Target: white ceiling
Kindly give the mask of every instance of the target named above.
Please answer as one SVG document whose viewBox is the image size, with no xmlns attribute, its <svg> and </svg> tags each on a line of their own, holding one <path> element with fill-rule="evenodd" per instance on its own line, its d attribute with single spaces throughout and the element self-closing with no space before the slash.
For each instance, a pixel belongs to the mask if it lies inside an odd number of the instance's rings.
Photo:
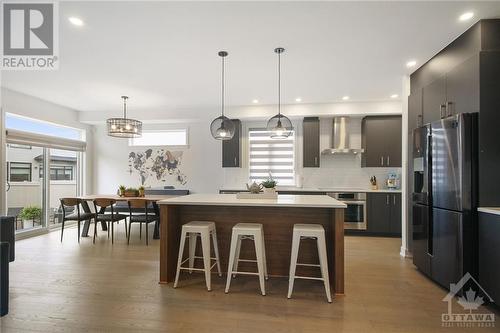
<svg viewBox="0 0 500 333">
<path fill-rule="evenodd" d="M 216 53 L 223 49 L 229 52 L 227 60 L 227 103 L 231 105 L 247 105 L 257 98 L 262 105 L 276 102 L 276 57 L 272 49 L 280 45 L 286 49 L 282 59 L 283 97 L 285 103 L 295 103 L 295 97 L 301 97 L 304 103 L 324 103 L 340 101 L 342 96 L 349 95 L 354 101 L 385 100 L 392 94 L 401 94 L 402 77 L 410 72 L 405 65 L 408 60 L 416 58 L 419 66 L 431 57 L 480 18 L 500 17 L 500 2 L 444 2 L 223 2 L 60 2 L 60 68 L 56 71 L 6 71 L 2 73 L 2 86 L 85 112 L 121 113 L 120 95 L 130 95 L 129 110 L 140 118 L 140 114 L 164 112 L 165 117 L 188 107 L 200 111 L 213 109 L 220 103 L 220 59 Z M 78 28 L 67 21 L 68 16 L 79 16 L 86 24 Z M 468 10 L 476 14 L 470 22 L 460 22 L 457 17 Z"/>
</svg>

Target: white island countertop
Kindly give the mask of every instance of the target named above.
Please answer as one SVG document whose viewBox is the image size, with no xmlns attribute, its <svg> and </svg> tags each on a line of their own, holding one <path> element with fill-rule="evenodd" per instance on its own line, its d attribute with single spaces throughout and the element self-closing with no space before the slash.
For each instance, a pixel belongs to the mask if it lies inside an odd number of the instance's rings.
<svg viewBox="0 0 500 333">
<path fill-rule="evenodd" d="M 478 210 L 480 212 L 487 213 L 491 214 L 500 215 L 500 207 L 479 207 Z"/>
<path fill-rule="evenodd" d="M 252 206 L 261 207 L 265 206 L 270 207 L 292 207 L 315 208 L 344 208 L 348 207 L 344 203 L 326 195 L 278 195 L 278 199 L 240 199 L 236 198 L 236 194 L 191 194 L 184 196 L 180 196 L 168 199 L 158 201 L 157 204 L 162 205 L 196 205 L 219 206 Z"/>
</svg>

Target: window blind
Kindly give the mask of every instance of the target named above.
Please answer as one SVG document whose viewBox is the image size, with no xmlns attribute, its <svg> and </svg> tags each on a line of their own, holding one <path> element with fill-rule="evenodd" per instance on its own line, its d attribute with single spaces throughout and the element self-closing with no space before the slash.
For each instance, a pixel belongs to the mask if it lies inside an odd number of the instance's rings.
<svg viewBox="0 0 500 333">
<path fill-rule="evenodd" d="M 270 173 L 273 179 L 277 181 L 279 185 L 295 185 L 295 160 L 294 156 L 295 146 L 295 137 L 294 132 L 286 139 L 271 139 L 270 132 L 264 129 L 249 129 L 249 142 L 250 180 L 260 182 L 268 178 Z"/>
<path fill-rule="evenodd" d="M 8 129 L 6 131 L 6 139 L 7 143 L 12 144 L 31 146 L 43 147 L 47 148 L 69 150 L 82 152 L 86 151 L 86 141 L 74 140 L 65 138 L 33 133 L 16 130 Z"/>
</svg>

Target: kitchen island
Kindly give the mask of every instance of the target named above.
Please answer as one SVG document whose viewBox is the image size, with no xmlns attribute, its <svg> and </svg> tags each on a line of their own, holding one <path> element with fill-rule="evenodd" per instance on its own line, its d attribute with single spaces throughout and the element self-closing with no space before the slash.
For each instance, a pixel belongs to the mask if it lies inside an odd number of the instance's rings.
<svg viewBox="0 0 500 333">
<path fill-rule="evenodd" d="M 218 241 L 222 270 L 227 271 L 232 226 L 238 223 L 262 223 L 264 228 L 268 270 L 270 276 L 283 277 L 288 276 L 289 270 L 293 225 L 298 223 L 307 224 L 321 224 L 325 228 L 327 248 L 330 283 L 336 294 L 344 294 L 344 214 L 345 204 L 326 195 L 313 196 L 307 195 L 279 195 L 277 199 L 237 199 L 235 194 L 193 194 L 159 201 L 161 222 L 160 227 L 160 283 L 167 283 L 174 280 L 182 225 L 191 221 L 212 221 L 216 223 Z M 298 262 L 309 263 L 318 263 L 316 242 L 304 240 L 301 244 Z M 255 254 L 253 244 L 244 244 L 241 251 L 241 258 L 254 258 Z M 306 266 L 297 271 L 297 275 L 319 275 L 319 270 Z M 251 263 L 240 263 L 242 269 L 255 270 Z"/>
</svg>

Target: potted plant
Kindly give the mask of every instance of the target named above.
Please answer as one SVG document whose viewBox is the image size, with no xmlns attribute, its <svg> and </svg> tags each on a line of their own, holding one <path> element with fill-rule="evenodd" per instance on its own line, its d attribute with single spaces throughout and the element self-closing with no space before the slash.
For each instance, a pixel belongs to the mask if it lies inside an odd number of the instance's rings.
<svg viewBox="0 0 500 333">
<path fill-rule="evenodd" d="M 275 186 L 276 188 L 277 183 L 272 177 L 270 173 L 268 178 L 260 184 L 264 187 L 264 193 L 275 193 L 276 191 Z"/>
<path fill-rule="evenodd" d="M 144 197 L 145 195 L 145 188 L 144 186 L 140 186 L 138 189 L 139 195 L 140 197 Z"/>
<path fill-rule="evenodd" d="M 125 192 L 126 188 L 124 185 L 120 185 L 119 188 L 118 193 L 120 197 L 123 197 Z"/>
<path fill-rule="evenodd" d="M 42 210 L 40 207 L 36 206 L 27 206 L 22 209 L 19 215 L 19 217 L 23 220 L 24 224 L 27 221 L 32 221 L 33 227 L 34 227 L 35 222 L 40 222 L 40 219 L 42 215 Z"/>
<path fill-rule="evenodd" d="M 124 194 L 125 197 L 135 197 L 139 196 L 139 192 L 136 188 L 130 187 L 125 189 Z"/>
</svg>

